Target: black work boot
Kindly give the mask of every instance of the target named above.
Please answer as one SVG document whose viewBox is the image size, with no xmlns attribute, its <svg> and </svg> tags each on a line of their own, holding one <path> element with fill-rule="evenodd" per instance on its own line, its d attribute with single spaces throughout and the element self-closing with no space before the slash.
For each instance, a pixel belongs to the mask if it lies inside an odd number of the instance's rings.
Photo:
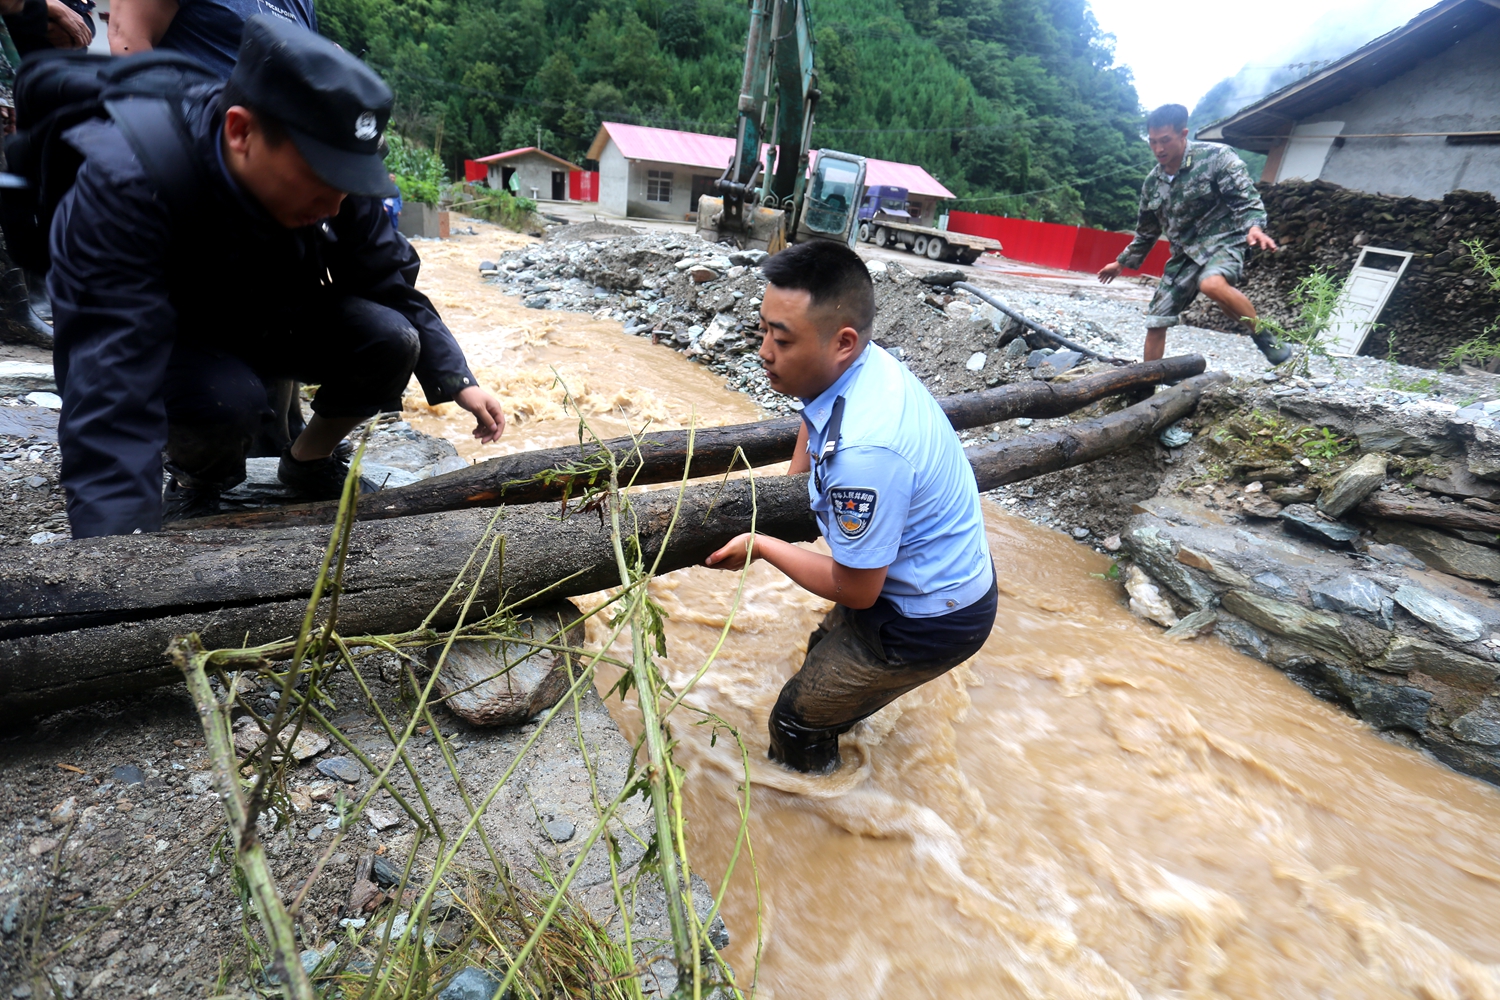
<svg viewBox="0 0 1500 1000">
<path fill-rule="evenodd" d="M 221 512 L 220 502 L 221 494 L 218 489 L 195 488 L 183 485 L 174 474 L 165 488 L 163 498 L 163 524 L 211 516 Z"/>
<path fill-rule="evenodd" d="M 291 488 L 309 500 L 337 500 L 341 498 L 350 467 L 349 459 L 335 450 L 334 454 L 326 458 L 302 461 L 292 458 L 290 445 L 282 454 L 278 469 L 278 479 L 285 485 Z M 368 494 L 378 492 L 379 486 L 361 475 L 359 485 L 359 494 Z"/>
<path fill-rule="evenodd" d="M 21 268 L 13 267 L 0 274 L 0 343 L 27 344 L 50 349 L 53 345 L 53 329 L 33 310 L 25 279 L 24 272 Z"/>
<path fill-rule="evenodd" d="M 1273 335 L 1267 332 L 1259 331 L 1252 335 L 1252 340 L 1260 351 L 1273 366 L 1279 366 L 1291 358 L 1293 350 L 1290 345 L 1279 343 Z"/>
</svg>

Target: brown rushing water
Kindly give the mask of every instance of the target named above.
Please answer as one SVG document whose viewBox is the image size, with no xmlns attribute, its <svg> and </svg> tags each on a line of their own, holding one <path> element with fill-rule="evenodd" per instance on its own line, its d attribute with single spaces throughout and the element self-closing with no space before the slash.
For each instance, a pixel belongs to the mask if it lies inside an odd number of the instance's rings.
<svg viewBox="0 0 1500 1000">
<path fill-rule="evenodd" d="M 753 566 L 732 629 L 687 703 L 721 717 L 745 735 L 752 761 L 752 834 L 761 887 L 763 951 L 756 995 L 763 998 L 1227 997 L 1500 998 L 1500 793 L 1377 737 L 1363 725 L 1211 638 L 1178 645 L 1124 610 L 1119 585 L 1096 577 L 1108 560 L 1062 536 L 991 508 L 987 526 L 1002 593 L 992 640 L 969 664 L 901 699 L 844 739 L 845 767 L 827 779 L 796 776 L 764 760 L 766 719 L 779 687 L 799 665 L 811 630 L 827 606 L 763 563 Z M 738 823 L 734 805 L 743 770 L 733 743 L 681 718 L 674 730 L 686 779 L 694 864 L 712 881 L 722 874 Z M 663 673 L 682 685 L 707 661 L 729 614 L 736 576 L 691 568 L 656 580 L 652 592 L 671 614 Z M 708 373 L 658 347 L 648 360 L 653 398 L 667 422 L 696 411 L 700 419 L 718 417 L 726 393 Z M 748 859 L 742 858 L 724 907 L 733 940 L 727 956 L 746 987 L 754 974 L 756 898 Z M 548 316 L 555 359 L 589 363 L 611 333 L 610 324 Z M 640 387 L 592 367 L 590 385 L 600 398 L 640 399 Z"/>
</svg>

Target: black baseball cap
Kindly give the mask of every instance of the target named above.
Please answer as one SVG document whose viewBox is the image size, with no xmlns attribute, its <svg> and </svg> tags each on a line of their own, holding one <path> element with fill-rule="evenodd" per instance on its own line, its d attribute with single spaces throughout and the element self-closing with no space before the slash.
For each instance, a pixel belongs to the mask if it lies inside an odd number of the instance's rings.
<svg viewBox="0 0 1500 1000">
<path fill-rule="evenodd" d="M 392 91 L 368 66 L 335 44 L 297 24 L 272 15 L 257 14 L 246 21 L 238 57 L 228 85 L 254 108 L 283 124 L 296 147 L 316 173 L 329 185 L 352 195 L 386 197 L 396 194 L 379 148 L 395 101 Z"/>
</svg>

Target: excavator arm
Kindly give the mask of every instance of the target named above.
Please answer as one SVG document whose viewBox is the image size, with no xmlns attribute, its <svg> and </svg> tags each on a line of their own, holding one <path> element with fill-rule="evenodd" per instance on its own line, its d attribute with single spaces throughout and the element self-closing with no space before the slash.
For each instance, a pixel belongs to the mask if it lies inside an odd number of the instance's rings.
<svg viewBox="0 0 1500 1000">
<path fill-rule="evenodd" d="M 811 133 L 819 92 L 816 86 L 812 19 L 807 0 L 752 0 L 744 70 L 739 96 L 735 152 L 716 186 L 720 197 L 704 196 L 698 207 L 699 232 L 708 239 L 726 239 L 775 252 L 801 227 Z M 830 238 L 831 219 L 813 228 L 818 237 Z M 859 178 L 863 177 L 863 160 L 845 157 L 859 162 Z"/>
</svg>

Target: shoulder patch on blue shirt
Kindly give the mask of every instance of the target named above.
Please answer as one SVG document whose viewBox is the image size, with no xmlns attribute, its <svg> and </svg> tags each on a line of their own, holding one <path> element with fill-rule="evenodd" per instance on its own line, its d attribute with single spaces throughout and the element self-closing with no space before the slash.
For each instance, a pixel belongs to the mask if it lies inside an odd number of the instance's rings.
<svg viewBox="0 0 1500 1000">
<path fill-rule="evenodd" d="M 878 491 L 870 488 L 849 488 L 835 487 L 829 489 L 829 500 L 835 522 L 844 537 L 852 540 L 861 537 L 867 530 L 873 518 L 878 498 Z"/>
</svg>

